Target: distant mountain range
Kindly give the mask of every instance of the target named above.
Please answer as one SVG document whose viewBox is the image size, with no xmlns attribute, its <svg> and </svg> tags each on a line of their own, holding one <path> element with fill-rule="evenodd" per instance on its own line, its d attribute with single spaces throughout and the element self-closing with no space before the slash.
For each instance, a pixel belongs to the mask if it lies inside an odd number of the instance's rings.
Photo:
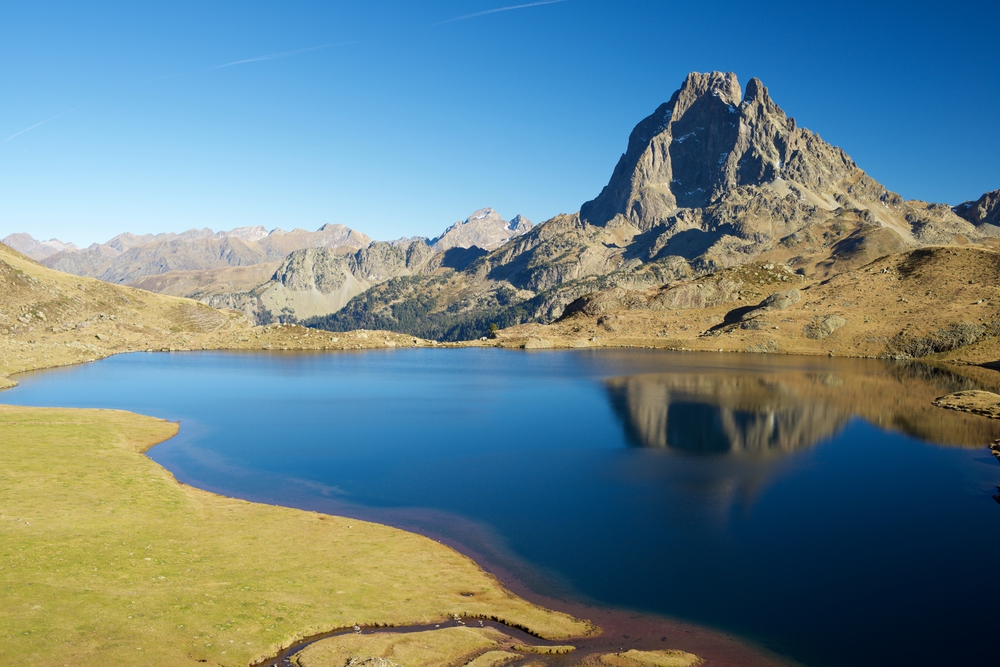
<svg viewBox="0 0 1000 667">
<path fill-rule="evenodd" d="M 482 336 L 493 322 L 502 327 L 528 322 L 549 322 L 563 315 L 568 305 L 584 296 L 612 301 L 621 293 L 679 283 L 754 261 L 772 262 L 811 280 L 847 272 L 883 256 L 924 246 L 975 243 L 1000 246 L 1000 190 L 956 206 L 904 200 L 860 169 L 850 157 L 786 115 L 758 79 L 751 79 L 743 92 L 734 73 L 691 73 L 669 100 L 636 125 L 606 187 L 577 213 L 559 215 L 535 227 L 519 215 L 507 222 L 491 209 L 481 209 L 433 239 L 412 238 L 380 243 L 342 225 L 328 225 L 315 232 L 248 227 L 220 233 L 204 230 L 153 236 L 122 235 L 84 249 L 52 240 L 39 243 L 26 234 L 11 235 L 4 242 L 55 269 L 175 295 L 192 296 L 215 306 L 240 310 L 257 322 L 301 322 L 330 330 L 384 329 L 449 340 Z"/>
<path fill-rule="evenodd" d="M 338 224 L 329 224 L 312 233 L 298 228 L 290 232 L 277 228 L 269 232 L 263 226 L 243 227 L 217 233 L 210 229 L 152 235 L 119 234 L 105 243 L 82 248 L 55 240 L 39 242 L 26 233 L 12 234 L 2 242 L 51 268 L 81 276 L 95 277 L 107 282 L 135 286 L 155 292 L 191 297 L 218 304 L 237 304 L 257 321 L 265 324 L 273 319 L 271 310 L 262 304 L 269 303 L 274 313 L 305 312 L 309 315 L 330 313 L 369 285 L 409 272 L 405 260 L 398 262 L 395 256 L 400 253 L 424 257 L 418 266 L 446 264 L 465 254 L 456 251 L 476 247 L 483 253 L 530 229 L 532 224 L 520 215 L 508 222 L 492 209 L 485 208 L 452 225 L 434 239 L 415 238 L 376 243 L 363 233 Z M 291 297 L 290 301 L 277 295 L 287 291 L 289 267 L 298 272 L 291 285 L 300 285 L 305 266 L 331 267 L 349 256 L 355 261 L 344 265 L 351 282 L 337 297 Z M 318 280 L 324 287 L 334 280 L 333 275 Z M 271 294 L 259 303 L 256 294 Z M 310 298 L 318 304 L 310 309 Z"/>
<path fill-rule="evenodd" d="M 52 239 L 45 241 L 38 241 L 29 234 L 25 233 L 13 233 L 1 241 L 8 246 L 13 248 L 32 259 L 39 261 L 66 250 L 80 250 L 74 243 L 64 243 L 56 239 Z"/>
</svg>

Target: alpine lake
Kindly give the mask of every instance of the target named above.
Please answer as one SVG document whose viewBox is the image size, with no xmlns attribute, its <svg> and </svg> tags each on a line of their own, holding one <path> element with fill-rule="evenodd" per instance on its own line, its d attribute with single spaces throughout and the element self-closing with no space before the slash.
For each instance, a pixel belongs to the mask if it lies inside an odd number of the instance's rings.
<svg viewBox="0 0 1000 667">
<path fill-rule="evenodd" d="M 731 633 L 806 665 L 988 665 L 996 659 L 992 624 L 1000 594 L 995 568 L 1000 546 L 1000 465 L 985 446 L 1000 436 L 1000 422 L 935 408 L 932 398 L 977 385 L 949 371 L 907 363 L 823 358 L 624 350 L 526 352 L 471 348 L 369 351 L 356 353 L 186 353 L 122 355 L 91 364 L 24 374 L 1 402 L 21 405 L 116 408 L 180 421 L 180 434 L 148 452 L 182 482 L 234 497 L 362 518 L 421 532 L 460 548 L 514 587 L 545 598 L 677 619 Z"/>
</svg>

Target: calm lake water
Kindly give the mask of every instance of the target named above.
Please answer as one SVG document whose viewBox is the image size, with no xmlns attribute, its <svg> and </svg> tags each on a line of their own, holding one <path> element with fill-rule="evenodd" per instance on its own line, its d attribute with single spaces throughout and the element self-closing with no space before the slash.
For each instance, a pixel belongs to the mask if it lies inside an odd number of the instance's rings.
<svg viewBox="0 0 1000 667">
<path fill-rule="evenodd" d="M 984 446 L 1000 436 L 1000 423 L 931 407 L 931 398 L 973 385 L 954 376 L 916 366 L 830 359 L 631 351 L 524 352 L 468 349 L 315 354 L 176 353 L 123 355 L 92 364 L 21 375 L 19 387 L 1 394 L 0 401 L 14 404 L 121 408 L 181 421 L 181 433 L 149 454 L 183 481 L 233 496 L 365 517 L 411 527 L 464 545 L 511 572 L 541 594 L 678 617 L 747 637 L 809 665 L 996 664 L 994 618 L 1000 593 L 995 570 L 1000 546 L 1000 466 Z"/>
</svg>

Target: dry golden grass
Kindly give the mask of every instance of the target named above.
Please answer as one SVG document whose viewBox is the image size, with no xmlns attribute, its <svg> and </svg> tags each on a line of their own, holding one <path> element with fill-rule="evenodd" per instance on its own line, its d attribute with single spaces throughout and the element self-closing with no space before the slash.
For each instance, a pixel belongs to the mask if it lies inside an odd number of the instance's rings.
<svg viewBox="0 0 1000 667">
<path fill-rule="evenodd" d="M 401 667 L 496 667 L 514 662 L 525 667 L 549 664 L 549 657 L 560 656 L 558 664 L 585 667 L 694 667 L 704 662 L 699 656 L 682 651 L 672 650 L 643 651 L 634 649 L 618 653 L 588 655 L 567 661 L 565 657 L 575 649 L 571 646 L 546 646 L 518 644 L 511 637 L 491 628 L 452 627 L 407 633 L 344 634 L 328 638 L 310 645 L 292 657 L 292 662 L 300 667 L 343 667 L 347 665 L 397 665 Z"/>
<path fill-rule="evenodd" d="M 977 390 L 970 390 L 957 392 L 938 398 L 934 402 L 938 407 L 985 416 L 994 419 L 1000 419 L 1000 395 L 992 392 Z"/>
<path fill-rule="evenodd" d="M 406 633 L 344 634 L 320 641 L 307 647 L 293 657 L 293 662 L 301 667 L 343 667 L 350 659 L 382 658 L 406 667 L 440 667 L 445 665 L 466 666 L 483 654 L 496 652 L 509 637 L 491 628 L 451 627 L 420 632 Z"/>
<path fill-rule="evenodd" d="M 122 412 L 0 406 L 0 585 L 5 603 L 0 607 L 0 652 L 31 665 L 194 665 L 202 661 L 224 665 L 245 665 L 274 654 L 299 638 L 353 624 L 427 624 L 454 615 L 497 618 L 556 640 L 593 632 L 590 624 L 536 606 L 512 595 L 468 558 L 430 539 L 376 524 L 225 498 L 182 485 L 140 452 L 175 433 L 175 424 Z"/>
<path fill-rule="evenodd" d="M 527 324 L 501 331 L 496 344 L 511 347 L 647 347 L 698 350 L 873 357 L 898 355 L 916 342 L 937 336 L 954 325 L 985 326 L 1000 323 L 1000 253 L 984 247 L 952 246 L 921 249 L 888 256 L 820 282 L 794 277 L 781 281 L 779 272 L 766 270 L 761 263 L 726 271 L 727 276 L 741 284 L 741 296 L 712 307 L 664 310 L 623 307 L 597 316 L 577 314 L 550 325 Z M 758 328 L 723 327 L 728 314 L 755 305 L 770 294 L 793 288 L 801 290 L 801 301 L 786 308 L 765 313 L 754 325 Z M 1000 359 L 1000 336 L 930 357 L 957 363 L 983 363 Z M 808 338 L 806 328 L 830 315 L 844 318 L 847 323 L 823 339 Z M 719 279 L 712 275 L 695 282 L 708 283 Z M 660 290 L 643 293 L 651 301 Z"/>
<path fill-rule="evenodd" d="M 287 349 L 328 350 L 423 346 L 433 344 L 410 336 L 385 332 L 363 331 L 338 334 L 292 326 L 252 327 L 241 313 L 217 310 L 194 300 L 162 295 L 50 270 L 0 243 L 0 389 L 15 385 L 9 376 L 19 372 L 86 362 L 129 351 L 213 349 Z"/>
<path fill-rule="evenodd" d="M 630 650 L 624 652 L 593 657 L 581 663 L 581 667 L 695 667 L 703 662 L 701 658 L 693 654 L 681 651 L 648 651 Z"/>
</svg>

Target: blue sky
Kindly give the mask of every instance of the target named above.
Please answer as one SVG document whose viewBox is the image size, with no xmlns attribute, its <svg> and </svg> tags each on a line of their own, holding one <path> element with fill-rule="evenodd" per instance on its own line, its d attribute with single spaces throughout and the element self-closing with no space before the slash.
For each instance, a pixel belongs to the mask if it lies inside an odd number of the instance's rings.
<svg viewBox="0 0 1000 667">
<path fill-rule="evenodd" d="M 577 209 L 606 183 L 634 125 L 669 97 L 689 71 L 734 70 L 743 82 L 759 76 L 786 112 L 847 152 L 870 174 L 905 197 L 956 203 L 1000 187 L 1000 5 L 994 2 L 699 2 L 468 0 L 419 2 L 371 0 L 354 2 L 4 3 L 0 18 L 0 237 L 17 230 L 86 244 L 125 231 L 150 232 L 249 225 L 314 229 L 329 222 L 346 224 L 379 239 L 434 234 L 478 208 L 491 205 L 508 218 L 520 212 L 536 222 Z"/>
</svg>

